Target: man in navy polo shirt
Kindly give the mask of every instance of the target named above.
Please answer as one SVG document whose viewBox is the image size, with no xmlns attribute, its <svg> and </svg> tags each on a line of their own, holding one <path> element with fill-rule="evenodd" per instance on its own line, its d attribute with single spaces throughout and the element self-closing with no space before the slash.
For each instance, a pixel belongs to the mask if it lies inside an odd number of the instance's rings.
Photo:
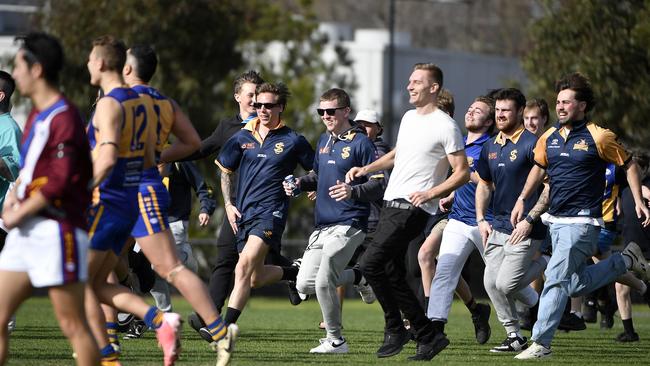
<svg viewBox="0 0 650 366">
<path fill-rule="evenodd" d="M 539 191 L 531 194 L 525 205 L 527 216 L 513 228 L 510 222 L 511 211 L 530 170 L 534 165 L 533 151 L 538 137 L 524 128 L 523 116 L 526 100 L 524 96 L 519 90 L 512 88 L 500 89 L 494 96 L 495 100 L 496 125 L 499 133 L 484 144 L 476 170 L 480 178 L 476 190 L 476 218 L 485 250 L 484 255 L 486 266 L 484 277 L 485 288 L 495 308 L 498 318 L 505 328 L 507 336 L 501 345 L 494 347 L 490 352 L 514 352 L 527 348 L 527 339 L 520 334 L 520 328 L 515 303 L 517 292 L 527 286 L 535 278 L 540 275 L 546 264 L 545 258 L 533 260 L 546 234 L 546 227 L 539 221 L 539 217 L 548 205 L 548 191 L 546 190 L 538 202 Z M 486 218 L 488 208 L 492 209 L 493 219 L 490 224 Z M 530 306 L 537 302 L 537 292 L 531 291 L 535 300 Z"/>
<path fill-rule="evenodd" d="M 326 338 L 316 347 L 311 349 L 309 353 L 348 353 L 348 345 L 341 333 L 341 309 L 336 287 L 340 285 L 359 284 L 362 280 L 361 271 L 357 269 L 345 269 L 356 249 L 365 239 L 370 208 L 368 201 L 350 199 L 352 195 L 352 187 L 361 184 L 376 186 L 374 199 L 381 197 L 383 190 L 381 186 L 382 174 L 372 176 L 369 181 L 367 177 L 360 177 L 349 183 L 345 183 L 345 173 L 354 166 L 371 164 L 375 159 L 376 151 L 373 143 L 365 134 L 361 127 L 351 125 L 349 120 L 350 106 L 350 98 L 344 90 L 335 88 L 327 91 L 321 96 L 317 111 L 326 127 L 327 131 L 320 136 L 314 163 L 314 171 L 308 175 L 297 179 L 298 184 L 303 191 L 316 191 L 315 221 L 316 229 L 310 236 L 308 245 L 304 253 L 296 284 L 298 291 L 305 294 L 316 294 L 321 308 L 326 330 Z M 285 181 L 285 190 L 288 195 L 292 195 L 292 190 Z M 364 290 L 371 292 L 370 288 L 364 280 Z"/>
<path fill-rule="evenodd" d="M 628 182 L 634 198 L 636 213 L 643 221 L 644 226 L 650 225 L 650 212 L 642 200 L 639 167 L 617 141 L 614 133 L 596 125 L 588 119 L 587 115 L 594 105 L 593 90 L 587 78 L 578 72 L 564 77 L 556 83 L 557 98 L 556 111 L 559 121 L 541 136 L 534 150 L 536 165 L 531 169 L 525 185 L 512 211 L 511 220 L 514 226 L 522 220 L 526 211 L 524 203 L 538 188 L 547 172 L 550 180 L 550 205 L 547 221 L 550 225 L 553 253 L 545 273 L 546 281 L 540 300 L 538 316 L 531 338 L 535 343 L 514 358 L 521 359 L 548 358 L 551 354 L 550 346 L 564 309 L 568 296 L 580 296 L 613 281 L 620 275 L 632 270 L 647 280 L 648 265 L 638 245 L 631 242 L 622 254 L 616 254 L 594 265 L 586 265 L 586 259 L 596 251 L 600 229 L 604 225 L 602 217 L 602 200 L 605 182 L 603 178 L 607 161 L 625 168 Z"/>
<path fill-rule="evenodd" d="M 259 116 L 250 121 L 226 142 L 216 162 L 222 171 L 221 188 L 229 223 L 237 236 L 240 255 L 235 271 L 235 285 L 229 298 L 228 309 L 225 320 L 228 324 L 236 322 L 250 295 L 251 287 L 258 287 L 284 280 L 295 280 L 299 268 L 291 266 L 284 267 L 264 265 L 264 259 L 270 251 L 280 252 L 281 237 L 285 226 L 289 202 L 282 185 L 283 178 L 292 173 L 299 163 L 305 170 L 311 170 L 314 157 L 313 150 L 305 138 L 283 124 L 280 116 L 285 108 L 289 92 L 283 84 L 264 83 L 257 87 L 255 107 Z M 230 198 L 234 183 L 234 170 L 239 172 L 237 184 L 237 197 L 234 205 Z"/>
</svg>

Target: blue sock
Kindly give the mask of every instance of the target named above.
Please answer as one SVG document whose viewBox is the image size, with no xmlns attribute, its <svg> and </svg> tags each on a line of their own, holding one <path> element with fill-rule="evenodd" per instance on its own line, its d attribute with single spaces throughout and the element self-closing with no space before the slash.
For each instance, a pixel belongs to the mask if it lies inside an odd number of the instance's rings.
<svg viewBox="0 0 650 366">
<path fill-rule="evenodd" d="M 117 328 L 118 324 L 114 322 L 106 322 L 106 326 L 108 338 L 110 343 L 118 343 L 119 345 L 119 342 L 117 334 Z"/>
<path fill-rule="evenodd" d="M 211 323 L 206 325 L 206 327 L 212 336 L 213 340 L 217 341 L 224 337 L 227 333 L 227 329 L 221 317 L 219 315 L 215 321 Z"/>
<path fill-rule="evenodd" d="M 101 357 L 107 357 L 112 355 L 116 352 L 115 351 L 111 344 L 108 344 L 108 345 L 101 349 L 100 353 L 101 355 Z"/>
<path fill-rule="evenodd" d="M 158 309 L 157 307 L 153 306 L 151 307 L 150 307 L 145 316 L 143 320 L 148 327 L 152 329 L 156 329 L 160 327 L 162 324 L 163 312 Z"/>
</svg>

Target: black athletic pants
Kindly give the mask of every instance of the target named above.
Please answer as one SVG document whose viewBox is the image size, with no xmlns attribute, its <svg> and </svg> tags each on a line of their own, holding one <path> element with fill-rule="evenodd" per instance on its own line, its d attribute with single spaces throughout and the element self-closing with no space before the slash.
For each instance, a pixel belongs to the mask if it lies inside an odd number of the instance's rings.
<svg viewBox="0 0 650 366">
<path fill-rule="evenodd" d="M 385 315 L 385 332 L 390 333 L 402 332 L 403 324 L 400 309 L 414 328 L 417 340 L 425 340 L 434 334 L 433 323 L 425 316 L 425 311 L 406 281 L 405 258 L 409 244 L 413 239 L 422 233 L 428 219 L 428 213 L 418 208 L 405 209 L 386 207 L 381 212 L 378 226 L 372 241 L 366 250 L 361 260 L 361 270 L 373 289 Z"/>
</svg>

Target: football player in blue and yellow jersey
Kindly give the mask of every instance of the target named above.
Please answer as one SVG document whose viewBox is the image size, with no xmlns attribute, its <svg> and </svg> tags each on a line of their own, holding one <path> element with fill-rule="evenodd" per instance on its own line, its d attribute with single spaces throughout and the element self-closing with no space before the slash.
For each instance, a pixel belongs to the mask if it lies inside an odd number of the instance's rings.
<svg viewBox="0 0 650 366">
<path fill-rule="evenodd" d="M 140 213 L 132 234 L 159 275 L 177 288 L 206 323 L 206 328 L 209 334 L 206 338 L 211 340 L 218 352 L 218 365 L 228 364 L 238 331 L 236 325 L 226 327 L 210 298 L 206 286 L 197 275 L 182 264 L 177 255 L 175 243 L 168 222 L 169 194 L 163 183 L 155 163 L 145 165 L 142 181 L 139 186 L 138 201 Z M 147 84 L 153 76 L 157 66 L 157 55 L 151 46 L 139 45 L 128 49 L 126 62 L 121 71 L 126 82 L 143 97 L 153 104 L 154 116 L 151 121 L 155 126 L 156 134 L 145 143 L 156 147 L 157 162 L 167 162 L 182 159 L 200 148 L 200 139 L 189 119 L 174 101 L 164 96 Z M 170 133 L 174 135 L 175 139 L 171 146 L 163 150 Z"/>
<path fill-rule="evenodd" d="M 255 107 L 259 116 L 247 123 L 244 128 L 231 137 L 222 149 L 216 162 L 222 171 L 221 186 L 225 204 L 226 213 L 233 231 L 237 235 L 240 257 L 235 270 L 235 284 L 229 299 L 226 323 L 235 323 L 250 296 L 251 284 L 256 287 L 277 282 L 281 280 L 295 280 L 299 268 L 264 265 L 264 260 L 268 252 L 280 251 L 282 233 L 285 226 L 289 202 L 282 185 L 283 178 L 292 173 L 299 163 L 306 171 L 311 170 L 314 158 L 314 151 L 304 137 L 283 124 L 280 116 L 285 108 L 289 93 L 284 85 L 264 83 L 257 87 Z M 235 181 L 234 176 L 236 170 L 238 174 L 236 203 L 232 202 L 230 198 Z"/>
<path fill-rule="evenodd" d="M 163 313 L 155 307 L 149 305 L 141 298 L 122 286 L 107 283 L 107 278 L 114 268 L 118 260 L 118 255 L 130 233 L 138 216 L 137 195 L 144 166 L 154 164 L 153 147 L 145 143 L 154 133 L 151 122 L 153 107 L 148 99 L 142 98 L 133 90 L 125 86 L 121 74 L 126 56 L 126 46 L 109 35 L 95 39 L 87 64 L 92 84 L 100 87 L 104 95 L 98 100 L 94 114 L 88 128 L 94 165 L 92 185 L 95 189 L 94 200 L 89 214 L 91 249 L 88 256 L 89 268 L 89 277 L 86 295 L 86 311 L 90 326 L 99 346 L 103 365 L 119 365 L 117 350 L 111 344 L 106 328 L 114 335 L 115 323 L 104 324 L 105 318 L 100 306 L 100 302 L 137 315 L 156 331 L 163 350 L 166 365 L 172 365 L 177 355 L 178 337 L 181 323 L 179 314 Z"/>
</svg>

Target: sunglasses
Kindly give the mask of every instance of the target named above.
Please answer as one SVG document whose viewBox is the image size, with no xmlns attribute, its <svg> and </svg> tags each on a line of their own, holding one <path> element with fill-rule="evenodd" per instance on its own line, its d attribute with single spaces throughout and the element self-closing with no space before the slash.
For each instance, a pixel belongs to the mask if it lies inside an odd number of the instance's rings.
<svg viewBox="0 0 650 366">
<path fill-rule="evenodd" d="M 260 109 L 263 107 L 270 110 L 271 109 L 275 107 L 280 105 L 280 103 L 262 103 L 256 102 L 252 104 L 255 109 Z"/>
<path fill-rule="evenodd" d="M 326 113 L 330 116 L 334 115 L 336 111 L 337 110 L 347 108 L 347 106 L 343 106 L 343 107 L 332 108 L 320 109 L 322 108 L 317 108 L 317 112 L 319 116 L 323 116 Z"/>
</svg>

